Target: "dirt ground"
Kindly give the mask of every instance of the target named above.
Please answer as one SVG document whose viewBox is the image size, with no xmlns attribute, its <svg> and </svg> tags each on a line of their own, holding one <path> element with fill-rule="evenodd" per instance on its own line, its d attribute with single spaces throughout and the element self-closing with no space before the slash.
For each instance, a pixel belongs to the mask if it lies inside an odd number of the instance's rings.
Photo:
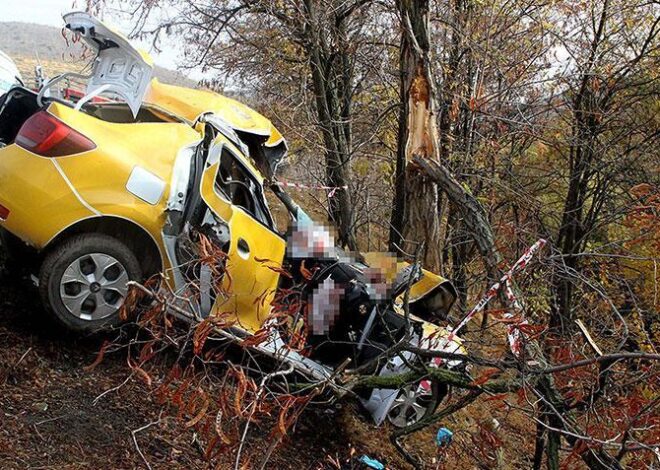
<svg viewBox="0 0 660 470">
<path fill-rule="evenodd" d="M 39 303 L 35 292 L 23 284 L 16 284 L 5 279 L 0 286 L 0 469 L 147 468 L 138 451 L 138 447 L 152 468 L 208 468 L 191 431 L 187 430 L 174 418 L 165 418 L 159 423 L 135 433 L 136 444 L 133 439 L 134 432 L 158 420 L 161 409 L 142 382 L 132 381 L 96 400 L 100 394 L 123 383 L 130 372 L 121 357 L 108 356 L 92 371 L 85 371 L 83 367 L 93 362 L 102 343 L 102 338 L 79 338 L 65 333 L 50 322 Z M 359 428 L 357 436 L 383 436 L 365 420 L 352 417 L 355 411 L 349 403 L 342 411 L 332 407 L 313 406 L 306 411 L 292 435 L 275 453 L 268 467 L 285 469 L 328 468 L 327 456 L 348 457 L 352 436 L 348 428 Z M 255 428 L 250 441 L 252 448 L 267 447 L 268 432 Z M 402 464 L 394 453 L 389 459 L 394 468 L 401 468 Z M 233 467 L 233 458 L 228 454 L 226 465 L 221 462 L 221 468 Z M 373 446 L 356 444 L 358 448 L 378 449 L 377 441 Z"/>
<path fill-rule="evenodd" d="M 147 468 L 146 460 L 151 468 L 209 468 L 193 432 L 162 411 L 143 382 L 130 380 L 122 386 L 130 372 L 122 355 L 108 355 L 94 370 L 86 371 L 84 367 L 94 362 L 104 338 L 81 338 L 67 334 L 50 322 L 39 303 L 36 292 L 24 284 L 3 279 L 0 283 L 0 469 L 71 469 L 106 468 L 120 469 Z M 288 438 L 275 452 L 266 468 L 295 470 L 337 468 L 330 465 L 328 458 L 336 457 L 345 462 L 352 455 L 359 456 L 365 454 L 379 459 L 392 469 L 410 468 L 390 443 L 388 427 L 376 428 L 354 403 L 346 402 L 340 406 L 314 405 L 307 409 Z M 432 468 L 523 468 L 527 466 L 524 448 L 531 445 L 524 420 L 505 430 L 509 444 L 499 443 L 497 435 L 489 430 L 495 422 L 509 423 L 517 421 L 490 409 L 489 403 L 477 403 L 468 411 L 459 413 L 441 424 L 457 431 L 451 451 L 442 457 L 442 464 L 438 467 L 434 460 L 439 456 L 433 439 L 436 429 L 418 433 L 407 445 Z M 257 461 L 270 444 L 269 430 L 254 427 L 246 451 Z M 233 468 L 234 456 L 228 453 L 216 468 Z M 487 451 L 480 450 L 485 440 Z M 255 464 L 243 468 L 258 468 Z M 101 393 L 115 388 L 101 397 Z"/>
<path fill-rule="evenodd" d="M 93 362 L 102 342 L 102 338 L 82 339 L 67 335 L 50 323 L 33 293 L 23 285 L 8 284 L 5 280 L 0 290 L 0 469 L 137 468 L 146 467 L 133 440 L 133 432 L 159 419 L 160 408 L 154 401 L 143 383 L 131 382 L 95 401 L 100 394 L 123 383 L 129 372 L 124 361 L 117 357 L 109 356 L 91 372 L 84 371 L 84 366 Z M 276 452 L 272 462 L 273 468 L 293 469 L 322 467 L 325 455 L 348 450 L 347 436 L 339 432 L 338 413 L 312 408 L 298 425 L 295 435 Z M 140 450 L 153 468 L 207 468 L 191 432 L 186 433 L 173 417 L 134 434 Z M 260 441 L 257 429 L 253 440 L 257 445 Z M 269 434 L 264 432 L 263 441 Z"/>
</svg>

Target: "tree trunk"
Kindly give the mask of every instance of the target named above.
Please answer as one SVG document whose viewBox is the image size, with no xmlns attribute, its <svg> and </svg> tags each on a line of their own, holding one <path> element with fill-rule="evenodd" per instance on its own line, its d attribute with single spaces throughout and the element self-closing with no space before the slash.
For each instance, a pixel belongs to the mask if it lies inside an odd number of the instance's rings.
<svg viewBox="0 0 660 470">
<path fill-rule="evenodd" d="M 401 36 L 399 70 L 400 78 L 399 85 L 401 101 L 398 119 L 397 149 L 396 162 L 394 192 L 394 197 L 391 217 L 389 241 L 389 250 L 395 254 L 399 248 L 404 248 L 404 240 L 403 235 L 406 222 L 406 170 L 407 166 L 406 145 L 408 129 L 409 102 L 405 97 L 408 91 L 408 80 L 407 78 L 409 54 L 406 45 L 408 40 L 406 34 L 402 32 Z"/>
<path fill-rule="evenodd" d="M 434 90 L 430 59 L 429 16 L 429 1 L 399 0 L 398 5 L 402 23 L 401 58 L 401 86 L 403 107 L 400 122 L 397 168 L 400 171 L 395 199 L 395 210 L 392 221 L 394 228 L 401 231 L 405 243 L 397 244 L 407 252 L 414 252 L 414 242 L 425 241 L 424 262 L 429 269 L 441 270 L 441 236 L 438 191 L 437 185 L 412 160 L 416 157 L 427 160 L 439 161 L 439 141 L 436 119 Z M 405 173 L 402 169 L 404 158 L 406 163 Z"/>
<path fill-rule="evenodd" d="M 595 151 L 599 135 L 601 131 L 598 116 L 607 111 L 607 102 L 599 99 L 596 92 L 593 88 L 594 72 L 599 49 L 602 42 L 608 15 L 608 1 L 606 0 L 603 7 L 591 46 L 590 54 L 580 79 L 580 85 L 573 102 L 573 128 L 569 152 L 570 158 L 569 180 L 562 218 L 562 223 L 558 231 L 557 244 L 562 254 L 562 265 L 557 268 L 553 276 L 554 296 L 551 313 L 550 327 L 563 329 L 568 328 L 572 321 L 573 299 L 573 275 L 579 268 L 577 255 L 586 244 L 585 235 L 591 231 L 591 227 L 587 226 L 584 215 L 587 207 L 591 182 L 596 173 L 593 168 L 597 156 Z"/>
<path fill-rule="evenodd" d="M 350 109 L 353 71 L 347 48 L 347 42 L 342 22 L 337 22 L 332 31 L 333 41 L 338 50 L 331 51 L 324 34 L 318 28 L 317 8 L 316 0 L 306 0 L 304 3 L 307 20 L 303 38 L 309 57 L 313 88 L 315 93 L 317 114 L 325 146 L 326 174 L 326 185 L 339 188 L 348 187 L 348 190 L 337 190 L 329 199 L 329 213 L 339 232 L 339 244 L 357 252 L 358 245 L 355 233 L 355 217 L 350 185 L 351 179 L 350 167 L 351 149 L 351 122 Z"/>
</svg>

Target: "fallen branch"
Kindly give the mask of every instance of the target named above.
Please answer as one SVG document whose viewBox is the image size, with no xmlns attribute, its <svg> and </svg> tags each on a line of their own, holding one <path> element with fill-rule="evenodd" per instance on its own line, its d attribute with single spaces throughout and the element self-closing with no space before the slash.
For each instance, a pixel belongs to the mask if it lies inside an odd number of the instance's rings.
<svg viewBox="0 0 660 470">
<path fill-rule="evenodd" d="M 618 354 L 614 354 L 599 356 L 594 358 L 581 360 L 566 364 L 555 366 L 533 371 L 529 371 L 534 374 L 550 374 L 564 371 L 575 368 L 582 367 L 596 363 L 611 362 L 621 360 L 645 360 L 660 361 L 660 354 L 636 353 L 620 353 Z"/>
<path fill-rule="evenodd" d="M 436 161 L 414 156 L 412 162 L 422 168 L 425 172 L 445 193 L 453 204 L 461 213 L 481 256 L 485 263 L 489 279 L 493 281 L 501 277 L 499 266 L 501 259 L 499 252 L 495 249 L 495 240 L 486 212 L 480 202 L 459 183 L 447 168 Z"/>
<path fill-rule="evenodd" d="M 148 469 L 151 470 L 152 467 L 141 450 L 139 444 L 138 444 L 136 435 L 141 432 L 151 427 L 160 423 L 162 415 L 162 410 L 159 415 L 158 420 L 147 424 L 135 430 L 131 431 L 133 441 L 137 451 L 143 461 Z"/>
<path fill-rule="evenodd" d="M 579 318 L 575 322 L 581 331 L 586 340 L 592 348 L 599 356 L 603 355 L 602 351 L 592 337 L 590 333 L 584 324 Z"/>
</svg>

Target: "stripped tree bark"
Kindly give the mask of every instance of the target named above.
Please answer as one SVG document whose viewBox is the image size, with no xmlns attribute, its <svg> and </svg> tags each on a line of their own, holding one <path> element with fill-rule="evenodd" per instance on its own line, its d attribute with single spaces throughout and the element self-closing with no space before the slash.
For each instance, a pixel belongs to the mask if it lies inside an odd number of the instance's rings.
<svg viewBox="0 0 660 470">
<path fill-rule="evenodd" d="M 400 63 L 402 105 L 399 121 L 399 138 L 397 156 L 397 177 L 390 243 L 392 247 L 398 246 L 409 252 L 415 252 L 406 242 L 425 240 L 424 264 L 427 268 L 438 271 L 441 267 L 441 238 L 438 187 L 412 159 L 416 158 L 439 162 L 439 140 L 436 115 L 435 93 L 430 56 L 429 13 L 429 1 L 398 0 L 397 4 L 402 24 Z"/>
</svg>

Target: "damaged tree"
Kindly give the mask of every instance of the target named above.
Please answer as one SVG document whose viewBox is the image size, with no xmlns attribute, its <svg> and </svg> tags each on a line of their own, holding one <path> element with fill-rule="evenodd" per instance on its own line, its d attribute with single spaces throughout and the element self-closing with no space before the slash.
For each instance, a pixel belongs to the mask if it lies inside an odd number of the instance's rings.
<svg viewBox="0 0 660 470">
<path fill-rule="evenodd" d="M 424 264 L 438 272 L 442 266 L 441 253 L 442 241 L 438 187 L 426 174 L 413 159 L 416 158 L 438 162 L 440 154 L 436 112 L 435 89 L 431 67 L 429 25 L 429 1 L 402 0 L 397 2 L 402 28 L 400 52 L 400 80 L 401 106 L 399 120 L 395 193 L 391 222 L 390 243 L 392 251 L 398 248 L 410 253 L 415 251 L 407 242 L 425 241 Z"/>
<path fill-rule="evenodd" d="M 441 270 L 444 236 L 441 232 L 441 219 L 448 216 L 442 213 L 440 199 L 445 193 L 453 208 L 466 218 L 465 223 L 486 265 L 489 279 L 494 280 L 499 277 L 499 255 L 495 249 L 494 238 L 486 212 L 482 206 L 451 174 L 441 160 L 442 152 L 438 127 L 437 104 L 438 97 L 435 90 L 434 77 L 431 65 L 431 42 L 429 28 L 429 3 L 403 0 L 398 3 L 402 26 L 400 66 L 401 70 L 401 104 L 397 161 L 397 173 L 390 239 L 391 249 L 401 245 L 405 241 L 425 240 L 425 265 Z M 449 137 L 445 136 L 445 147 Z"/>
<path fill-rule="evenodd" d="M 425 264 L 440 269 L 443 238 L 440 231 L 441 219 L 438 186 L 465 219 L 467 225 L 485 262 L 490 280 L 499 278 L 498 264 L 500 259 L 494 243 L 494 236 L 484 208 L 451 174 L 440 160 L 440 148 L 436 113 L 437 99 L 431 67 L 429 21 L 429 2 L 402 1 L 398 3 L 403 28 L 401 52 L 401 88 L 402 96 L 397 163 L 397 180 L 390 241 L 393 245 L 400 245 L 399 232 L 403 232 L 403 238 L 411 240 L 425 240 Z"/>
</svg>

